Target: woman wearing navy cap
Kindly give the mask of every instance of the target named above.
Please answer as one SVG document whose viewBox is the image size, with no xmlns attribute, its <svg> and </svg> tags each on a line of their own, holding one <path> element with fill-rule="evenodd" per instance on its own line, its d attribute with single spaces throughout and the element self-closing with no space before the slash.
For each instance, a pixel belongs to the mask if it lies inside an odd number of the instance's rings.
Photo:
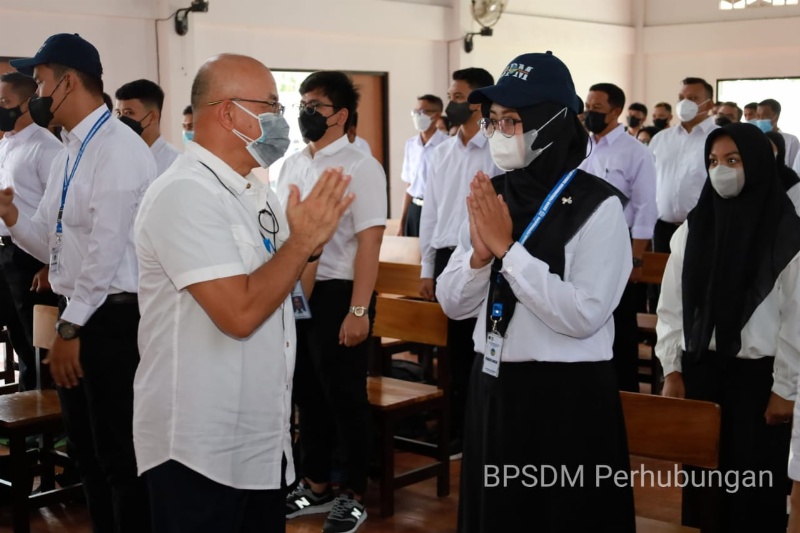
<svg viewBox="0 0 800 533">
<path fill-rule="evenodd" d="M 565 532 L 593 531 L 634 532 L 635 522 L 626 433 L 612 358 L 613 316 L 633 264 L 621 193 L 600 179 L 575 169 L 585 156 L 587 134 L 576 116 L 582 109 L 567 67 L 551 53 L 520 55 L 505 70 L 496 85 L 473 91 L 469 101 L 484 104 L 485 116 L 481 124 L 496 164 L 508 172 L 491 180 L 480 172 L 473 181 L 468 199 L 469 229 L 465 226 L 459 246 L 438 281 L 437 297 L 450 318 L 479 317 L 473 338 L 478 352 L 470 383 L 459 504 L 459 531 L 463 533 L 508 531 Z"/>
</svg>

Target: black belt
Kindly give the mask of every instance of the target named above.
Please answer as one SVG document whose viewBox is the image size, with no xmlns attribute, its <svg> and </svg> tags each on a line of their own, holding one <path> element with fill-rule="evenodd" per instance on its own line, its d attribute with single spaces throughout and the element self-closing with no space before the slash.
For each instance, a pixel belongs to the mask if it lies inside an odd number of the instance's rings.
<svg viewBox="0 0 800 533">
<path fill-rule="evenodd" d="M 678 227 L 682 225 L 682 223 L 676 223 L 667 221 L 660 219 L 658 219 L 657 222 L 671 226 Z"/>
<path fill-rule="evenodd" d="M 103 305 L 110 304 L 123 304 L 138 303 L 138 294 L 134 293 L 116 293 L 114 294 L 109 294 L 106 299 Z M 59 305 L 65 307 L 69 303 L 69 298 L 59 295 Z"/>
<path fill-rule="evenodd" d="M 0 236 L 0 245 L 4 246 L 13 244 L 13 240 L 12 240 L 11 236 Z"/>
</svg>

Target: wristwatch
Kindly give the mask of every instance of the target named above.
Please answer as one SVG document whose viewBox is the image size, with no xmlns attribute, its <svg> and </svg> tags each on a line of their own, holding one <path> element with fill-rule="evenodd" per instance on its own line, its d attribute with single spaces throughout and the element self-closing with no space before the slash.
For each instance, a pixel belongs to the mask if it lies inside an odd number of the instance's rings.
<svg viewBox="0 0 800 533">
<path fill-rule="evenodd" d="M 366 313 L 367 308 L 364 306 L 352 306 L 349 308 L 349 312 L 353 314 L 357 317 L 363 317 Z"/>
<path fill-rule="evenodd" d="M 57 333 L 62 339 L 67 340 L 73 340 L 79 336 L 80 326 L 64 320 L 57 320 L 55 328 Z"/>
<path fill-rule="evenodd" d="M 640 258 L 633 258 L 633 266 L 634 268 L 638 268 L 643 266 L 643 260 Z"/>
</svg>

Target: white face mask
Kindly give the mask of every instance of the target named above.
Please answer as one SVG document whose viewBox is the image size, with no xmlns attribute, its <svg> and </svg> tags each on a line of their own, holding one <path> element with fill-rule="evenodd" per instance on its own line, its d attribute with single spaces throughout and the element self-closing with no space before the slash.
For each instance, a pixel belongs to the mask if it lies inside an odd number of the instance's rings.
<svg viewBox="0 0 800 533">
<path fill-rule="evenodd" d="M 521 134 L 516 134 L 509 138 L 497 131 L 489 138 L 490 149 L 493 160 L 500 169 L 507 171 L 525 168 L 531 164 L 543 151 L 551 146 L 552 142 L 543 147 L 535 149 L 531 148 L 537 138 L 540 131 L 561 114 L 565 116 L 567 108 L 565 107 L 539 128 L 535 128 Z"/>
<path fill-rule="evenodd" d="M 733 168 L 719 164 L 718 166 L 709 170 L 709 174 L 712 186 L 721 197 L 727 199 L 738 196 L 742 190 L 745 182 L 745 177 L 743 169 L 739 168 Z"/>
<path fill-rule="evenodd" d="M 414 125 L 415 129 L 420 132 L 427 131 L 431 125 L 432 121 L 431 117 L 423 113 L 417 113 L 412 111 L 412 118 Z"/>
<path fill-rule="evenodd" d="M 699 106 L 709 101 L 708 99 L 699 104 L 687 99 L 682 99 L 676 105 L 676 113 L 681 121 L 682 122 L 688 122 L 694 119 L 698 114 L 699 110 Z"/>
</svg>

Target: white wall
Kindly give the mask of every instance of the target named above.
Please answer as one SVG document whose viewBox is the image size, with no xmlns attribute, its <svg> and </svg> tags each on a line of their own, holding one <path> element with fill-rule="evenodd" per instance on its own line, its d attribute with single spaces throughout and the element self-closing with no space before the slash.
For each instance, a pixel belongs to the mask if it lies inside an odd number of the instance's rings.
<svg viewBox="0 0 800 533">
<path fill-rule="evenodd" d="M 719 0 L 634 0 L 646 3 L 646 26 L 655 26 L 705 23 L 795 17 L 800 16 L 800 6 L 784 6 L 751 8 L 732 10 L 719 10 Z M 735 46 L 741 46 L 736 42 L 727 44 Z"/>
</svg>

